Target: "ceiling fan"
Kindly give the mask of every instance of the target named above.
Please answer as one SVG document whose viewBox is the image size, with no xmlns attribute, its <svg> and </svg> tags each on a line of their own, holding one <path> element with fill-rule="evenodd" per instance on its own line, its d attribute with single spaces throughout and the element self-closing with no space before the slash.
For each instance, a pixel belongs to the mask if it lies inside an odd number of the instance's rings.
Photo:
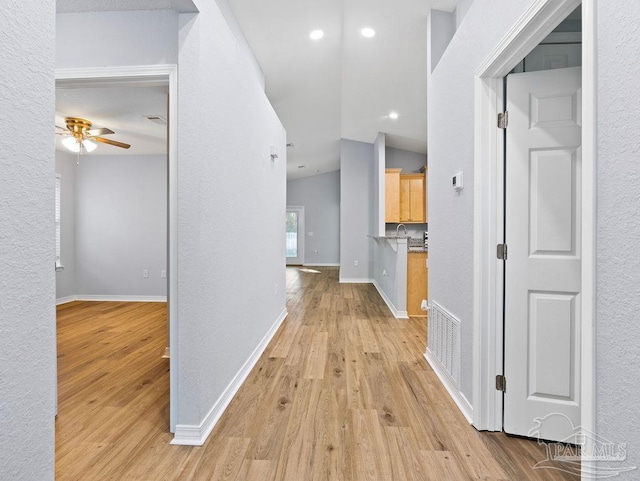
<svg viewBox="0 0 640 481">
<path fill-rule="evenodd" d="M 116 133 L 108 128 L 91 129 L 92 125 L 91 121 L 85 119 L 73 117 L 65 117 L 66 128 L 57 126 L 55 127 L 62 130 L 56 134 L 66 136 L 62 140 L 62 144 L 71 151 L 80 155 L 85 151 L 91 152 L 97 148 L 96 142 L 107 144 L 126 149 L 132 147 L 128 144 L 124 143 L 102 137 L 104 135 L 110 135 Z"/>
</svg>

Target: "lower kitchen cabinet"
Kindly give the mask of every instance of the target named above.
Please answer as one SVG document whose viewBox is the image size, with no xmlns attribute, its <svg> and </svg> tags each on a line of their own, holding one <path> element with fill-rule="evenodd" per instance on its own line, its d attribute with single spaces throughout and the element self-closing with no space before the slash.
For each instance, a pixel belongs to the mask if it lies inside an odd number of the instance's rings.
<svg viewBox="0 0 640 481">
<path fill-rule="evenodd" d="M 420 309 L 421 303 L 423 299 L 428 299 L 428 270 L 427 266 L 428 252 L 409 252 L 407 255 L 407 311 L 409 316 L 414 317 L 427 317 L 427 312 Z"/>
</svg>

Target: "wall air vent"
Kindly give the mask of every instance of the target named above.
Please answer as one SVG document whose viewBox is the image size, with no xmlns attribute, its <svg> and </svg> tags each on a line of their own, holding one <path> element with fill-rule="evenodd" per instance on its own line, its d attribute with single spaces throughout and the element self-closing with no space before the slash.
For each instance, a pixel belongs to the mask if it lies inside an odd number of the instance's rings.
<svg viewBox="0 0 640 481">
<path fill-rule="evenodd" d="M 455 386 L 459 388 L 460 364 L 460 321 L 439 305 L 437 302 L 431 301 L 431 308 L 429 313 L 428 334 L 428 350 L 432 353 L 443 368 L 451 378 Z"/>
<path fill-rule="evenodd" d="M 150 121 L 157 124 L 162 125 L 167 125 L 167 121 L 164 117 L 157 115 L 145 115 L 144 117 Z"/>
</svg>

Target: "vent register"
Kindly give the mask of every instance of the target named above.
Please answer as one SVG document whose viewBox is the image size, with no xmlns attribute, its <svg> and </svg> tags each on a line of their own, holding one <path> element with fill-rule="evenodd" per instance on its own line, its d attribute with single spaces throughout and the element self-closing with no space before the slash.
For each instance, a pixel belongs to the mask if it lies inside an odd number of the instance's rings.
<svg viewBox="0 0 640 481">
<path fill-rule="evenodd" d="M 460 373 L 460 321 L 434 301 L 431 301 L 431 307 L 429 313 L 428 336 L 428 344 L 427 348 L 439 362 L 441 366 L 448 374 L 454 383 L 456 387 L 459 387 Z"/>
</svg>

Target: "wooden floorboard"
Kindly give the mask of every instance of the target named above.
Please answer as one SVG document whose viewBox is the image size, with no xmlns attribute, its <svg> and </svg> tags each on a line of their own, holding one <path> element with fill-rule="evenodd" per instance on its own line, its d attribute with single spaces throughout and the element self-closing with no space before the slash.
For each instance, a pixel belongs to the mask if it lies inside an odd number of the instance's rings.
<svg viewBox="0 0 640 481">
<path fill-rule="evenodd" d="M 58 306 L 58 349 L 59 413 L 56 423 L 56 480 L 61 481 L 89 480 L 280 481 L 471 481 L 552 481 L 577 480 L 575 476 L 552 469 L 532 469 L 536 463 L 545 459 L 545 449 L 534 441 L 510 438 L 501 433 L 479 433 L 467 423 L 423 357 L 426 343 L 426 319 L 399 320 L 392 317 L 373 285 L 339 284 L 337 268 L 317 268 L 318 273 L 291 267 L 287 269 L 288 316 L 203 447 L 171 446 L 168 429 L 169 361 L 161 357 L 167 342 L 166 305 L 162 303 L 78 302 Z"/>
</svg>

